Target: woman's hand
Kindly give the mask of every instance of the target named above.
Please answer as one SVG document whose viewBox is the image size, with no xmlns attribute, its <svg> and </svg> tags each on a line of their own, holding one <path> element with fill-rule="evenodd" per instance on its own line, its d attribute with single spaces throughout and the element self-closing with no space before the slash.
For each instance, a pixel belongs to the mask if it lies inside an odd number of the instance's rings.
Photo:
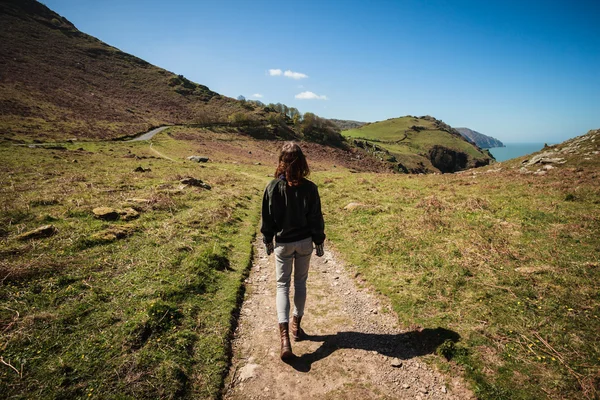
<svg viewBox="0 0 600 400">
<path fill-rule="evenodd" d="M 315 245 L 316 255 L 318 257 L 322 257 L 324 254 L 324 245 L 322 242 L 321 244 Z"/>
<path fill-rule="evenodd" d="M 272 254 L 274 250 L 274 246 L 272 242 L 268 243 L 265 243 L 265 247 L 267 255 L 268 255 Z"/>
</svg>

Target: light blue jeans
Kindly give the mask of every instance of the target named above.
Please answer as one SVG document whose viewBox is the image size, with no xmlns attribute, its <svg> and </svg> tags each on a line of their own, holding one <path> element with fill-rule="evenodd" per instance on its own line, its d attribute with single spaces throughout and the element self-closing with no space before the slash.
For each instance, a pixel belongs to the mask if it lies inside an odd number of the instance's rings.
<svg viewBox="0 0 600 400">
<path fill-rule="evenodd" d="M 303 316 L 306 299 L 306 283 L 308 276 L 311 255 L 313 250 L 312 237 L 300 241 L 288 243 L 277 243 L 274 250 L 276 263 L 276 274 L 277 288 L 276 303 L 278 319 L 279 323 L 289 322 L 290 303 L 289 296 L 289 292 L 292 270 L 294 274 L 294 315 L 299 316 Z"/>
</svg>

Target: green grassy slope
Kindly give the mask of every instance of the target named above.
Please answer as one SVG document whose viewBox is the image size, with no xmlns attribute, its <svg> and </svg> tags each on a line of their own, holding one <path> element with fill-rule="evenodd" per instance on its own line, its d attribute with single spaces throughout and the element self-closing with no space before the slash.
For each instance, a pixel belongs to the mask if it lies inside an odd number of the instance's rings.
<svg viewBox="0 0 600 400">
<path fill-rule="evenodd" d="M 448 346 L 441 352 L 456 362 L 473 382 L 477 395 L 483 399 L 597 398 L 599 388 L 600 348 L 596 339 L 600 328 L 600 236 L 600 130 L 551 149 L 546 158 L 562 158 L 565 164 L 556 163 L 549 169 L 542 163 L 524 167 L 520 162 L 529 157 L 459 174 L 418 176 L 325 173 L 318 180 L 327 218 L 329 237 L 342 255 L 356 267 L 356 273 L 390 299 L 399 318 L 407 327 L 416 324 L 426 328 L 442 327 L 457 332 L 462 338 L 457 346 Z M 364 204 L 348 212 L 343 208 L 351 201 Z M 432 357 L 443 369 L 453 365 L 438 362 L 441 358 Z"/>
<path fill-rule="evenodd" d="M 276 164 L 282 142 L 259 140 L 239 132 L 174 126 L 154 137 L 151 142 L 78 142 L 30 147 L 0 143 L 0 357 L 13 368 L 0 362 L 0 392 L 3 398 L 118 398 L 144 399 L 165 398 L 218 398 L 228 364 L 229 341 L 239 296 L 251 257 L 251 245 L 258 223 L 262 192 Z M 386 168 L 340 149 L 306 143 L 302 146 L 310 158 L 312 171 L 335 170 L 381 170 Z M 137 210 L 139 217 L 131 220 L 106 221 L 95 218 L 92 210 L 101 206 Z M 21 240 L 18 235 L 49 223 L 58 231 L 50 237 Z M 213 187 L 209 190 L 180 184 L 186 175 L 201 179 Z M 211 159 L 205 165 L 186 160 L 189 155 L 205 155 Z M 141 166 L 146 172 L 135 172 Z"/>
<path fill-rule="evenodd" d="M 65 144 L 66 149 L 30 148 L 23 146 L 0 146 L 1 205 L 0 216 L 0 354 L 16 371 L 5 365 L 0 365 L 0 392 L 3 398 L 212 398 L 217 397 L 228 362 L 229 337 L 242 283 L 251 258 L 252 242 L 259 217 L 259 206 L 267 171 L 261 166 L 216 162 L 201 165 L 185 160 L 185 156 L 203 150 L 198 142 L 173 141 L 163 132 L 150 147 L 147 143 L 105 143 Z M 93 217 L 92 209 L 101 206 L 138 210 L 139 218 L 128 221 L 104 221 Z M 49 238 L 19 240 L 19 234 L 45 224 L 52 224 L 58 232 Z M 185 176 L 197 177 L 210 184 L 211 190 L 181 186 L 180 179 Z M 138 165 L 151 171 L 133 172 Z M 159 153 L 174 160 L 159 157 Z"/>
<path fill-rule="evenodd" d="M 488 153 L 482 151 L 468 142 L 457 132 L 442 122 L 430 117 L 423 117 L 419 118 L 407 116 L 365 125 L 359 128 L 344 131 L 343 135 L 347 138 L 366 141 L 376 145 L 388 151 L 407 169 L 414 172 L 436 172 L 441 169 L 432 158 L 429 152 L 436 146 L 441 147 L 465 154 L 467 158 L 466 166 L 458 169 L 482 165 L 492 160 Z"/>
</svg>

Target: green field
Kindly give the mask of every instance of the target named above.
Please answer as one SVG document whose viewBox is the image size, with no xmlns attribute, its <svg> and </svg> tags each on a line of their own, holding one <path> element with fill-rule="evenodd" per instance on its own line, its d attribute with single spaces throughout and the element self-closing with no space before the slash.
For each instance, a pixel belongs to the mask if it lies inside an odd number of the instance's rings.
<svg viewBox="0 0 600 400">
<path fill-rule="evenodd" d="M 412 176 L 329 173 L 320 176 L 319 182 L 327 216 L 329 237 L 341 254 L 354 265 L 356 274 L 390 299 L 403 326 L 442 327 L 457 332 L 462 338 L 458 345 L 440 351 L 464 368 L 464 372 L 473 382 L 477 397 L 488 399 L 592 398 L 598 395 L 600 351 L 596 338 L 600 328 L 600 237 L 600 192 L 598 159 L 587 161 L 574 156 L 568 166 L 545 176 L 519 173 L 519 162 L 504 163 L 499 171 L 416 177 Z M 352 201 L 363 204 L 350 212 L 343 208 Z M 433 360 L 444 369 L 439 357 Z"/>
<path fill-rule="evenodd" d="M 6 146 L 0 147 L 2 185 L 0 218 L 1 224 L 0 353 L 5 364 L 0 371 L 0 393 L 9 398 L 134 398 L 217 397 L 227 365 L 233 313 L 239 305 L 242 281 L 247 272 L 252 252 L 251 244 L 259 216 L 259 205 L 265 178 L 261 167 L 246 168 L 230 163 L 210 163 L 203 165 L 183 160 L 198 144 L 173 141 L 165 135 L 155 141 L 152 150 L 147 143 L 88 143 L 66 144 L 66 150 Z M 92 210 L 99 206 L 136 209 L 140 217 L 127 221 L 105 221 L 94 218 Z M 58 231 L 53 237 L 18 241 L 17 234 L 51 223 Z M 201 179 L 212 186 L 211 190 L 182 186 L 179 181 L 185 175 Z M 155 150 L 176 161 L 159 158 Z M 133 172 L 139 165 L 150 172 Z"/>
<path fill-rule="evenodd" d="M 0 275 L 0 392 L 6 398 L 218 398 L 229 361 L 229 341 L 258 222 L 261 194 L 275 163 L 274 142 L 255 140 L 241 135 L 173 127 L 148 142 L 79 142 L 63 144 L 64 149 L 1 146 Z M 312 177 L 320 188 L 330 246 L 351 265 L 358 282 L 389 298 L 401 324 L 406 327 L 445 328 L 461 335 L 457 345 L 446 344 L 425 359 L 451 374 L 463 373 L 481 399 L 593 398 L 598 395 L 600 308 L 600 217 L 600 164 L 597 143 L 584 156 L 568 153 L 566 163 L 539 175 L 521 173 L 518 160 L 458 174 L 420 175 L 360 173 L 321 162 Z M 99 206 L 136 210 L 140 217 L 129 220 L 106 221 L 95 218 L 91 210 Z M 51 237 L 19 241 L 19 234 L 49 223 L 58 231 Z M 210 190 L 182 185 L 179 180 L 190 175 L 212 185 Z M 212 161 L 201 165 L 184 159 L 191 154 L 208 154 Z M 350 202 L 362 203 L 351 211 L 343 209 Z M 138 166 L 151 171 L 133 172 Z"/>
</svg>

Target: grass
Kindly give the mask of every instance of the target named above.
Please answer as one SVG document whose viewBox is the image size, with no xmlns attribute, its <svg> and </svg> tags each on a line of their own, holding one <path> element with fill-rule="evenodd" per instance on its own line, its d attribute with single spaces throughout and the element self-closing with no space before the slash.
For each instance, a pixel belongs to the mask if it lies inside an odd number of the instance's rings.
<svg viewBox="0 0 600 400">
<path fill-rule="evenodd" d="M 442 354 L 460 364 L 471 381 L 478 397 L 486 399 L 592 398 L 598 395 L 600 352 L 596 339 L 600 326 L 600 294 L 597 283 L 600 278 L 600 219 L 597 212 L 600 202 L 598 160 L 586 161 L 577 154 L 565 166 L 544 177 L 519 173 L 517 162 L 504 163 L 501 171 L 433 176 L 421 176 L 327 173 L 317 179 L 325 209 L 329 237 L 337 249 L 375 289 L 390 299 L 401 323 L 431 328 L 442 327 L 456 331 L 463 339 L 456 348 L 441 349 Z M 344 208 L 352 200 L 364 205 L 348 212 Z"/>
<path fill-rule="evenodd" d="M 227 365 L 233 313 L 238 306 L 241 287 L 252 255 L 251 243 L 258 222 L 260 198 L 265 180 L 261 166 L 244 167 L 231 163 L 214 162 L 202 166 L 183 160 L 198 144 L 177 142 L 165 136 L 153 145 L 175 161 L 159 158 L 146 143 L 65 143 L 66 151 L 5 145 L 0 147 L 2 186 L 1 199 L 0 266 L 0 353 L 5 364 L 0 367 L 0 393 L 9 398 L 41 397 L 156 398 L 218 398 Z M 137 209 L 140 218 L 129 221 L 101 221 L 93 217 L 92 209 L 99 206 Z M 52 237 L 18 242 L 16 235 L 43 224 L 53 224 L 59 232 Z M 210 184 L 213 190 L 180 187 L 179 178 L 192 175 Z M 140 165 L 152 171 L 142 173 L 132 171 Z M 126 232 L 122 235 L 106 236 L 111 232 Z"/>
<path fill-rule="evenodd" d="M 102 398 L 219 398 L 228 363 L 229 342 L 252 249 L 262 191 L 276 159 L 277 143 L 256 140 L 241 134 L 180 127 L 161 132 L 151 142 L 80 142 L 59 144 L 65 149 L 0 145 L 0 357 L 0 393 L 9 398 L 97 397 Z M 483 399 L 592 398 L 597 395 L 600 352 L 596 339 L 600 326 L 599 258 L 600 192 L 597 146 L 564 155 L 567 162 L 543 175 L 521 173 L 517 160 L 471 172 L 422 176 L 359 172 L 330 164 L 334 154 L 307 147 L 319 161 L 312 177 L 319 185 L 330 242 L 365 282 L 390 299 L 402 325 L 449 329 L 461 335 L 461 342 L 444 344 L 428 359 L 450 373 L 461 371 L 471 381 L 477 396 Z M 93 217 L 92 210 L 98 206 L 137 210 L 139 218 L 104 222 Z M 21 241 L 17 235 L 50 223 L 58 230 L 52 237 Z M 192 176 L 211 184 L 212 190 L 179 186 L 183 176 Z M 208 155 L 212 161 L 203 165 L 185 160 L 187 155 Z M 343 208 L 352 201 L 363 204 L 350 211 Z M 149 172 L 133 172 L 140 165 Z"/>
<path fill-rule="evenodd" d="M 341 133 L 348 139 L 358 139 L 370 141 L 390 152 L 397 160 L 401 164 L 410 171 L 424 170 L 437 171 L 430 161 L 428 153 L 435 146 L 442 146 L 449 149 L 466 154 L 470 159 L 487 159 L 488 155 L 484 153 L 458 135 L 453 135 L 441 129 L 433 119 L 426 119 L 407 116 L 406 117 L 396 118 L 365 125 L 359 128 L 347 130 Z"/>
</svg>

